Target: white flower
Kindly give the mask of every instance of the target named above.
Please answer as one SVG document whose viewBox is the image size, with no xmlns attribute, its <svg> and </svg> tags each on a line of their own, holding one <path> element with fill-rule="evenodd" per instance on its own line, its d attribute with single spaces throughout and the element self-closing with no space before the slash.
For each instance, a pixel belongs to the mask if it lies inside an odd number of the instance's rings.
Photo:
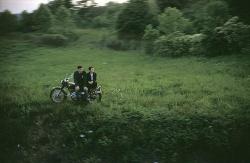
<svg viewBox="0 0 250 163">
<path fill-rule="evenodd" d="M 88 133 L 93 133 L 93 131 L 91 130 L 89 130 Z"/>
<path fill-rule="evenodd" d="M 80 137 L 83 138 L 86 136 L 82 134 L 81 133 Z"/>
</svg>

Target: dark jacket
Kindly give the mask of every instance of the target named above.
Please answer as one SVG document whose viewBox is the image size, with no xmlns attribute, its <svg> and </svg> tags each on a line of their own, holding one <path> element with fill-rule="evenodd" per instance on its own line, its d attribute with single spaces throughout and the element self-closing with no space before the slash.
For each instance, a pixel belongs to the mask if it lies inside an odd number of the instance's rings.
<svg viewBox="0 0 250 163">
<path fill-rule="evenodd" d="M 91 81 L 96 82 L 97 78 L 97 75 L 94 71 L 93 74 L 93 80 L 91 80 L 91 76 L 89 71 L 87 74 L 87 82 Z"/>
<path fill-rule="evenodd" d="M 87 76 L 86 72 L 84 71 L 81 73 L 80 73 L 77 71 L 75 71 L 74 74 L 74 83 L 78 86 L 86 86 L 87 82 L 86 78 Z"/>
</svg>

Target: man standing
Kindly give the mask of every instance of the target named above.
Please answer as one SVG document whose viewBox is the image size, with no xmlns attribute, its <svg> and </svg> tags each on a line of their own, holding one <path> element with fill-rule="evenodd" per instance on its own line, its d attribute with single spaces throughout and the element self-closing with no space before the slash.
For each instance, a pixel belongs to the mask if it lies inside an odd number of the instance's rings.
<svg viewBox="0 0 250 163">
<path fill-rule="evenodd" d="M 74 72 L 74 77 L 75 89 L 78 95 L 79 98 L 79 92 L 81 92 L 85 91 L 85 87 L 87 86 L 87 75 L 85 71 L 84 71 L 82 66 L 77 66 L 77 71 Z"/>
<path fill-rule="evenodd" d="M 89 90 L 92 89 L 96 89 L 97 85 L 96 79 L 97 81 L 97 74 L 93 71 L 95 71 L 94 67 L 90 66 L 92 67 L 89 67 L 89 72 L 87 74 L 87 86 Z"/>
</svg>

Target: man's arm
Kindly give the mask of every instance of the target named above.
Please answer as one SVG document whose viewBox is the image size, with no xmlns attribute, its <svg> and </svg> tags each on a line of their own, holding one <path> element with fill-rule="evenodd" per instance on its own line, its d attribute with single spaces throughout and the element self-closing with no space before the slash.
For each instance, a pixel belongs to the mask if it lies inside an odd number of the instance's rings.
<svg viewBox="0 0 250 163">
<path fill-rule="evenodd" d="M 84 70 L 83 72 L 83 76 L 82 81 L 83 79 L 83 84 L 86 85 L 87 83 L 87 74 Z"/>
<path fill-rule="evenodd" d="M 79 85 L 79 82 L 77 77 L 77 73 L 75 71 L 74 73 L 74 81 L 75 85 Z"/>
</svg>

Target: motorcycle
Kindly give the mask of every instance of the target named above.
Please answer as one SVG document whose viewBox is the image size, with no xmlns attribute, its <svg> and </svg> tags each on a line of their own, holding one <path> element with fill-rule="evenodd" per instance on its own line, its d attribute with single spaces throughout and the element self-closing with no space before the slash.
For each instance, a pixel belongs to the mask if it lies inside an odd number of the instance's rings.
<svg viewBox="0 0 250 163">
<path fill-rule="evenodd" d="M 51 90 L 50 95 L 50 99 L 55 103 L 61 103 L 67 100 L 67 97 L 70 96 L 71 100 L 75 102 L 81 102 L 90 103 L 96 100 L 98 102 L 100 102 L 102 98 L 102 91 L 101 86 L 97 86 L 97 88 L 95 89 L 88 90 L 86 89 L 85 88 L 83 92 L 76 92 L 75 89 L 75 84 L 74 82 L 70 82 L 70 79 L 72 77 L 67 78 L 63 79 L 65 80 L 61 80 L 61 86 L 59 87 L 55 87 Z"/>
</svg>

